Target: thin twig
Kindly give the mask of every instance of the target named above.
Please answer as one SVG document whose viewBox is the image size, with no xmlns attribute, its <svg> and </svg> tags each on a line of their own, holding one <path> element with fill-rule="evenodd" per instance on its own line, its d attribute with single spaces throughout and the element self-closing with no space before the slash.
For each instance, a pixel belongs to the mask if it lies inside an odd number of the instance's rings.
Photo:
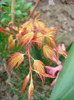
<svg viewBox="0 0 74 100">
<path fill-rule="evenodd" d="M 4 25 L 5 26 L 10 28 L 18 33 L 18 31 L 11 27 L 12 26 L 7 25 L 4 23 L 0 21 L 0 23 Z"/>
<path fill-rule="evenodd" d="M 9 31 L 3 28 L 4 30 L 5 31 L 14 35 L 15 37 L 15 33 Z"/>
<path fill-rule="evenodd" d="M 41 0 L 38 0 L 35 5 L 34 7 L 27 20 L 28 21 L 34 12 L 40 1 Z"/>
</svg>

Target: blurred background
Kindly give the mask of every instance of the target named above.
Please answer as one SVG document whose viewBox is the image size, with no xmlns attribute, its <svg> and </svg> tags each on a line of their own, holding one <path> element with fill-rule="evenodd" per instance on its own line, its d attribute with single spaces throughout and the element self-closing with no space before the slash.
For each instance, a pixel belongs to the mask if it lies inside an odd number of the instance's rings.
<svg viewBox="0 0 74 100">
<path fill-rule="evenodd" d="M 7 65 L 6 62 L 9 59 L 11 54 L 17 52 L 24 52 L 25 48 L 21 48 L 23 49 L 21 50 L 15 46 L 15 47 L 12 51 L 8 52 L 8 35 L 4 36 L 4 34 L 0 32 L 0 100 L 28 100 L 27 96 L 27 92 L 28 86 L 26 88 L 25 93 L 24 91 L 22 98 L 21 95 L 21 90 L 23 82 L 23 81 L 25 77 L 28 73 L 29 69 L 28 66 L 29 66 L 28 62 L 28 58 L 26 56 L 24 61 L 20 66 L 17 70 L 15 70 L 13 69 L 9 74 L 8 71 L 5 71 Z M 36 7 L 36 11 L 40 11 L 41 13 L 41 17 L 42 21 L 46 24 L 47 27 L 56 27 L 58 24 L 58 27 L 60 35 L 58 36 L 57 36 L 56 40 L 58 44 L 64 43 L 68 49 L 69 51 L 71 43 L 74 41 L 74 3 L 70 0 L 55 0 L 55 1 L 54 5 L 50 5 L 49 0 L 41 0 L 37 8 Z M 37 1 L 38 0 L 16 0 L 15 7 L 15 24 L 18 26 L 23 23 L 25 22 L 28 17 L 29 13 L 29 9 L 31 12 L 34 6 Z M 46 78 L 45 86 L 38 77 L 37 79 L 36 73 L 33 73 L 34 83 L 35 89 L 32 98 L 32 100 L 49 100 L 51 94 L 52 88 L 50 85 L 50 83 L 53 81 L 48 78 Z M 6 24 L 11 21 L 11 6 L 12 0 L 0 0 L 0 6 L 3 10 L 4 11 L 0 11 L 0 21 Z M 37 49 L 36 47 L 35 50 L 32 47 L 33 53 L 36 59 L 37 58 L 42 59 L 41 55 Z M 4 27 L 5 28 L 1 23 L 0 26 Z M 38 55 L 40 56 L 35 56 Z M 45 62 L 46 64 L 46 59 Z"/>
</svg>

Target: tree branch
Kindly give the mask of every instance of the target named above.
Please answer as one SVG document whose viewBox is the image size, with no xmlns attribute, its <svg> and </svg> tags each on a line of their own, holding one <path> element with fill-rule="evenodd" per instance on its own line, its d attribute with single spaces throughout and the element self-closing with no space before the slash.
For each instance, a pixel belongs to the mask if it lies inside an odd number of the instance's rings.
<svg viewBox="0 0 74 100">
<path fill-rule="evenodd" d="M 5 26 L 10 28 L 18 33 L 18 31 L 17 31 L 13 28 L 11 26 L 7 25 L 4 23 L 3 24 L 0 20 L 0 23 L 4 25 Z"/>
<path fill-rule="evenodd" d="M 34 7 L 27 20 L 28 21 L 34 12 L 40 1 L 41 0 L 38 0 L 35 5 Z"/>
</svg>

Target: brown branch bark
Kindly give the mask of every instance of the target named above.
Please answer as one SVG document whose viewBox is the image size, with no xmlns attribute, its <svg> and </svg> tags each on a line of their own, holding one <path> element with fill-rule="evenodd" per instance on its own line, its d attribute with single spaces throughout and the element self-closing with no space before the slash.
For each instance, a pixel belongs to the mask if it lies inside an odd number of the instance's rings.
<svg viewBox="0 0 74 100">
<path fill-rule="evenodd" d="M 15 30 L 15 29 L 8 25 L 0 21 L 1 24 L 12 29 L 13 30 L 18 33 L 19 32 Z"/>
<path fill-rule="evenodd" d="M 13 34 L 15 36 L 16 36 L 15 33 L 9 31 L 3 28 L 6 32 Z"/>
<path fill-rule="evenodd" d="M 41 0 L 38 0 L 35 5 L 34 7 L 27 20 L 28 21 L 34 12 L 40 1 Z"/>
</svg>

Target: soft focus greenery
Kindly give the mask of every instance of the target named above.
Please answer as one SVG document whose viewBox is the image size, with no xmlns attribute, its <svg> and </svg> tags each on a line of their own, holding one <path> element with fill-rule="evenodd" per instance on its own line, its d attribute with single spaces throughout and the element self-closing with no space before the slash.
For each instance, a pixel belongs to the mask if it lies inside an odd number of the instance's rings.
<svg viewBox="0 0 74 100">
<path fill-rule="evenodd" d="M 32 3 L 26 3 L 26 0 L 21 0 L 21 3 L 20 0 L 16 0 L 15 7 L 15 20 L 17 24 L 21 24 L 20 23 L 22 19 L 26 20 L 29 14 L 28 8 L 31 12 L 33 8 Z M 11 21 L 11 1 L 13 0 L 7 0 L 7 2 L 4 1 L 6 0 L 2 0 L 0 3 L 0 7 L 4 10 L 1 12 L 0 21 L 6 23 L 7 23 Z"/>
</svg>

